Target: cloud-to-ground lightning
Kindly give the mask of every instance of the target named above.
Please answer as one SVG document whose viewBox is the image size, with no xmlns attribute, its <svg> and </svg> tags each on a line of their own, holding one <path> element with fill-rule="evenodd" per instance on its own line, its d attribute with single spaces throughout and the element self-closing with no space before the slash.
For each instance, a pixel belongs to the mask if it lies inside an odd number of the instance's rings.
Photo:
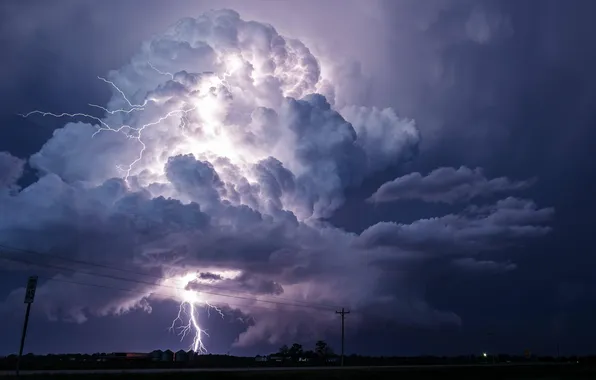
<svg viewBox="0 0 596 380">
<path fill-rule="evenodd" d="M 178 331 L 182 341 L 188 336 L 192 336 L 192 342 L 190 349 L 199 354 L 206 354 L 207 350 L 203 342 L 203 336 L 209 336 L 207 332 L 200 327 L 198 311 L 199 307 L 204 306 L 207 310 L 208 316 L 211 309 L 215 310 L 223 319 L 224 315 L 222 310 L 206 301 L 201 299 L 201 294 L 194 290 L 185 289 L 190 282 L 199 280 L 196 273 L 190 273 L 181 277 L 166 280 L 165 282 L 174 282 L 178 293 L 178 296 L 181 300 L 177 316 L 173 321 L 169 331 Z"/>
<path fill-rule="evenodd" d="M 118 170 L 124 173 L 123 178 L 127 182 L 135 165 L 141 160 L 146 149 L 146 145 L 143 139 L 143 132 L 147 127 L 155 126 L 172 117 L 180 117 L 180 129 L 185 129 L 187 121 L 186 115 L 202 106 L 208 107 L 207 103 L 203 106 L 200 101 L 193 104 L 184 104 L 179 108 L 170 111 L 149 122 L 136 127 L 127 124 L 123 124 L 117 127 L 110 126 L 106 120 L 90 114 L 80 112 L 72 113 L 58 113 L 35 110 L 19 116 L 27 118 L 33 115 L 50 116 L 57 118 L 65 117 L 90 119 L 97 122 L 96 129 L 91 138 L 102 132 L 111 132 L 122 133 L 127 138 L 136 140 L 140 145 L 140 149 L 135 159 L 127 164 L 117 166 Z M 184 289 L 190 282 L 198 280 L 197 275 L 192 273 L 175 280 L 177 288 L 184 290 L 178 292 L 177 297 L 180 301 L 178 312 L 170 327 L 170 331 L 177 331 L 183 340 L 188 336 L 192 336 L 192 343 L 189 348 L 199 354 L 205 354 L 207 350 L 203 342 L 203 337 L 208 335 L 206 331 L 200 327 L 199 318 L 199 310 L 202 306 L 207 309 L 208 315 L 211 309 L 215 310 L 220 316 L 224 317 L 222 310 L 203 299 L 197 291 Z M 133 104 L 124 93 L 114 82 L 101 77 L 97 78 L 112 86 L 121 96 L 130 108 L 111 110 L 93 103 L 88 106 L 100 109 L 107 114 L 113 115 L 118 113 L 125 114 L 144 111 L 151 100 L 147 99 L 141 104 Z M 171 81 L 176 79 L 173 74 L 160 71 L 150 63 L 147 64 L 159 74 L 169 76 Z M 230 75 L 227 71 L 224 75 L 218 78 L 218 84 L 226 85 L 226 78 Z"/>
<path fill-rule="evenodd" d="M 207 335 L 200 323 L 200 312 L 214 310 L 222 315 L 220 298 L 192 288 L 197 276 L 182 278 L 178 263 L 184 263 L 184 268 L 196 267 L 216 257 L 213 270 L 236 270 L 246 276 L 230 280 L 242 288 L 248 288 L 255 296 L 237 308 L 243 312 L 263 294 L 286 294 L 289 298 L 326 303 L 335 298 L 336 288 L 343 287 L 343 273 L 360 270 L 359 255 L 343 261 L 334 246 L 352 250 L 349 243 L 353 237 L 331 228 L 319 232 L 318 218 L 328 216 L 343 202 L 343 189 L 402 155 L 402 150 L 416 134 L 409 122 L 403 122 L 392 111 L 384 113 L 358 108 L 354 117 L 362 126 L 353 126 L 318 89 L 335 93 L 331 76 L 324 79 L 319 61 L 301 41 L 282 37 L 271 27 L 241 20 L 232 10 L 210 12 L 205 20 L 217 18 L 217 22 L 208 22 L 212 32 L 205 34 L 193 22 L 183 21 L 145 47 L 129 66 L 99 79 L 113 89 L 110 101 L 102 106 L 88 104 L 94 111 L 68 113 L 32 111 L 23 117 L 35 115 L 84 119 L 86 125 L 71 124 L 64 126 L 32 160 L 32 165 L 58 175 L 67 187 L 73 182 L 84 201 L 103 206 L 109 226 L 139 234 L 134 243 L 134 255 L 147 256 L 154 252 L 181 252 L 180 259 L 166 255 L 148 263 L 152 267 L 172 266 L 175 272 L 168 276 L 182 291 L 168 295 L 180 304 L 170 328 L 186 339 L 192 339 L 191 349 L 199 353 L 206 352 L 204 339 Z M 341 260 L 343 270 L 332 274 L 336 280 L 318 278 L 318 273 L 303 273 L 291 280 L 284 279 L 318 259 L 327 248 Z M 253 251 L 273 256 L 257 269 L 244 264 L 245 247 L 255 243 Z M 400 137 L 397 144 L 378 153 L 372 142 L 387 130 Z M 264 316 L 258 320 L 263 326 L 279 324 L 279 331 L 290 330 L 291 318 L 276 319 Z M 259 338 L 266 332 L 251 325 L 238 341 L 242 345 Z M 119 176 L 117 193 L 105 188 L 88 196 L 87 192 L 110 181 Z M 297 317 L 311 328 L 318 329 L 306 315 Z M 237 47 L 229 46 L 227 36 L 238 35 Z M 62 168 L 76 163 L 77 169 L 67 172 Z M 110 223 L 114 214 L 122 224 Z M 59 165 L 54 156 L 64 157 Z M 190 45 L 189 55 L 181 51 Z M 223 28 L 215 26 L 228 19 Z"/>
<path fill-rule="evenodd" d="M 153 307 L 171 307 L 172 319 L 162 327 L 195 352 L 205 354 L 213 339 L 224 339 L 210 323 L 208 339 L 205 322 L 212 309 L 232 324 L 240 314 L 243 325 L 231 345 L 240 347 L 324 338 L 337 325 L 336 306 L 371 311 L 372 320 L 355 314 L 354 324 L 391 317 L 404 326 L 461 325 L 461 318 L 452 311 L 436 309 L 418 292 L 379 293 L 391 268 L 401 268 L 392 289 L 411 289 L 422 267 L 442 262 L 458 270 L 510 268 L 488 260 L 477 261 L 476 252 L 494 249 L 496 240 L 543 236 L 554 209 L 541 209 L 532 201 L 508 198 L 493 204 L 475 203 L 474 208 L 405 223 L 388 220 L 364 227 L 361 232 L 347 230 L 333 223 L 350 190 L 358 189 L 377 173 L 405 167 L 420 152 L 420 132 L 414 120 L 402 117 L 393 109 L 361 104 L 371 83 L 366 70 L 331 51 L 314 53 L 302 41 L 279 34 L 272 25 L 244 20 L 233 10 L 215 10 L 195 18 L 186 18 L 145 42 L 126 64 L 97 79 L 110 90 L 109 99 L 77 109 L 31 111 L 22 117 L 50 116 L 64 122 L 28 161 L 0 151 L 0 227 L 0 243 L 30 250 L 43 250 L 44 260 L 63 260 L 54 253 L 139 270 L 138 275 L 156 274 L 158 282 L 132 279 L 133 289 L 111 287 L 111 282 L 127 279 L 102 275 L 91 285 L 91 274 L 65 267 L 39 286 L 45 295 L 38 305 L 50 318 L 82 323 L 89 319 L 139 310 L 149 313 Z M 38 173 L 37 180 L 21 190 L 20 183 L 27 162 Z M 4 306 L 12 307 L 22 301 L 22 288 L 14 290 Z M 95 284 L 118 292 L 92 291 Z M 451 191 L 442 177 L 439 192 Z M 260 307 L 256 304 L 284 304 L 289 307 Z M 472 177 L 470 183 L 486 183 L 485 178 Z M 414 251 L 421 253 L 423 261 L 411 259 Z M 211 286 L 222 289 L 223 294 L 208 290 Z M 288 303 L 270 300 L 283 297 Z"/>
<path fill-rule="evenodd" d="M 173 320 L 170 331 L 179 330 L 182 341 L 188 334 L 194 334 L 193 340 L 190 349 L 199 354 L 208 353 L 203 342 L 203 335 L 208 336 L 206 332 L 199 327 L 197 312 L 194 302 L 183 301 L 180 305 L 177 317 Z M 184 315 L 188 316 L 186 321 Z M 179 322 L 180 326 L 177 326 L 177 322 Z"/>
</svg>

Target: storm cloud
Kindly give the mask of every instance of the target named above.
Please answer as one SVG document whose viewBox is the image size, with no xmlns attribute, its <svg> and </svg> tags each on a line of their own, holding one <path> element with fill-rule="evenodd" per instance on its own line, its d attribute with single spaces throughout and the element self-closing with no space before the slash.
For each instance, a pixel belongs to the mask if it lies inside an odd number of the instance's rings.
<svg viewBox="0 0 596 380">
<path fill-rule="evenodd" d="M 304 308 L 271 304 L 269 309 L 253 308 L 267 301 L 300 302 L 307 305 L 339 305 L 367 311 L 368 317 L 381 319 L 388 313 L 402 325 L 459 326 L 463 320 L 453 311 L 433 306 L 422 292 L 408 292 L 416 273 L 447 256 L 458 269 L 503 273 L 516 268 L 514 263 L 475 258 L 479 252 L 489 252 L 548 234 L 555 209 L 505 194 L 527 188 L 533 181 L 517 181 L 503 177 L 488 179 L 480 169 L 442 167 L 424 176 L 416 171 L 382 185 L 370 199 L 378 203 L 414 199 L 462 206 L 458 211 L 407 223 L 379 222 L 358 233 L 348 232 L 325 221 L 346 203 L 346 194 L 373 176 L 417 158 L 425 141 L 435 142 L 435 129 L 442 123 L 420 122 L 407 112 L 418 113 L 419 108 L 405 104 L 399 111 L 367 96 L 368 89 L 382 77 L 370 78 L 364 74 L 374 63 L 335 65 L 333 52 L 287 35 L 268 24 L 249 20 L 233 10 L 218 10 L 180 20 L 165 31 L 147 40 L 128 62 L 99 81 L 113 92 L 107 104 L 89 107 L 59 129 L 27 163 L 40 174 L 38 180 L 19 192 L 14 186 L 21 175 L 24 161 L 0 153 L 0 167 L 10 168 L 0 175 L 0 186 L 11 190 L 1 197 L 0 243 L 46 253 L 47 257 L 58 251 L 70 257 L 115 265 L 140 273 L 153 273 L 149 281 L 124 284 L 137 292 L 117 297 L 108 292 L 98 292 L 51 280 L 40 285 L 42 308 L 50 318 L 83 323 L 91 316 L 121 315 L 133 310 L 152 311 L 152 304 L 165 299 L 180 301 L 180 291 L 199 291 L 203 301 L 221 308 L 225 314 L 237 311 L 252 318 L 235 344 L 242 347 L 265 341 L 276 345 L 299 335 L 316 338 L 335 324 L 334 314 L 321 314 Z M 454 43 L 464 41 L 483 45 L 509 37 L 514 32 L 508 17 L 476 7 L 450 35 Z M 392 294 L 380 289 L 389 274 L 379 262 L 390 263 L 409 275 L 393 278 L 401 291 Z M 53 279 L 85 282 L 90 279 L 76 270 L 74 274 L 50 274 Z M 7 298 L 5 309 L 21 301 L 23 289 L 16 289 Z M 504 198 L 487 205 L 481 203 L 483 197 L 503 194 Z M 441 7 L 433 3 L 430 14 L 439 17 Z M 101 280 L 100 285 L 115 286 L 120 280 Z M 444 85 L 447 72 L 432 78 Z M 43 117 L 40 112 L 27 115 L 29 120 Z"/>
<path fill-rule="evenodd" d="M 0 152 L 0 189 L 8 189 L 13 188 L 20 177 L 22 176 L 25 163 L 25 161 L 13 156 L 7 152 Z"/>
<path fill-rule="evenodd" d="M 524 189 L 532 185 L 534 181 L 513 181 L 505 177 L 487 179 L 481 168 L 471 169 L 463 166 L 457 169 L 446 167 L 436 169 L 425 176 L 418 172 L 408 174 L 383 184 L 368 200 L 375 203 L 403 200 L 410 200 L 417 199 L 428 202 L 440 202 L 447 203 L 464 202 L 480 196 L 489 196 L 494 194 Z"/>
<path fill-rule="evenodd" d="M 554 208 L 539 208 L 532 201 L 508 197 L 493 205 L 483 206 L 471 206 L 467 208 L 460 214 L 450 214 L 439 217 L 418 220 L 409 224 L 403 224 L 391 222 L 382 222 L 368 228 L 358 238 L 357 243 L 370 248 L 377 246 L 393 246 L 411 249 L 434 250 L 438 252 L 460 251 L 466 249 L 474 251 L 495 249 L 500 244 L 507 244 L 512 240 L 530 237 L 538 237 L 547 234 L 551 228 L 545 225 L 554 217 Z"/>
</svg>

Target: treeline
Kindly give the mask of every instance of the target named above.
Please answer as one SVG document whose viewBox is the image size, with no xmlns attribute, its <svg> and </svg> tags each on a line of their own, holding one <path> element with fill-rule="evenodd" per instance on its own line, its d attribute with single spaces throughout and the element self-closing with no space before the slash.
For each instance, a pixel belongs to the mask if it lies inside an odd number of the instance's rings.
<svg viewBox="0 0 596 380">
<path fill-rule="evenodd" d="M 239 357 L 224 355 L 216 355 L 210 354 L 197 356 L 192 360 L 185 362 L 170 362 L 154 361 L 149 358 L 131 359 L 117 359 L 111 358 L 102 352 L 95 354 L 80 354 L 46 355 L 42 356 L 29 354 L 24 356 L 21 360 L 20 368 L 24 370 L 47 370 L 62 369 L 66 370 L 85 369 L 107 369 L 172 368 L 197 368 L 201 367 L 210 368 L 238 368 L 254 366 L 255 362 L 255 357 Z M 17 355 L 11 355 L 4 358 L 0 358 L 0 370 L 11 370 L 16 367 L 17 359 Z"/>
<path fill-rule="evenodd" d="M 260 356 L 263 360 L 258 360 L 254 357 L 238 357 L 226 355 L 201 355 L 188 362 L 165 362 L 146 360 L 102 360 L 107 355 L 99 353 L 91 355 L 81 354 L 35 356 L 31 354 L 24 355 L 21 362 L 21 369 L 51 370 L 56 369 L 116 369 L 139 368 L 236 368 L 278 366 L 332 366 L 340 364 L 337 360 L 338 356 L 328 345 L 319 343 L 310 350 L 304 350 L 301 345 L 282 346 L 278 351 L 270 355 Z M 376 357 L 357 355 L 347 355 L 345 359 L 345 366 L 385 366 L 408 365 L 446 365 L 508 363 L 531 362 L 538 363 L 553 362 L 578 363 L 591 366 L 596 365 L 596 356 L 586 357 L 537 357 L 529 358 L 522 356 L 501 355 L 489 356 L 477 355 L 446 357 L 427 356 L 415 357 Z M 0 358 L 0 370 L 13 370 L 16 365 L 16 355 L 12 355 L 5 358 Z"/>
<path fill-rule="evenodd" d="M 329 346 L 324 340 L 318 340 L 315 344 L 312 350 L 304 350 L 303 346 L 299 343 L 295 343 L 290 346 L 284 345 L 275 353 L 269 356 L 279 357 L 287 359 L 298 360 L 302 358 L 305 359 L 332 358 L 337 356 L 334 352 L 331 346 Z"/>
</svg>

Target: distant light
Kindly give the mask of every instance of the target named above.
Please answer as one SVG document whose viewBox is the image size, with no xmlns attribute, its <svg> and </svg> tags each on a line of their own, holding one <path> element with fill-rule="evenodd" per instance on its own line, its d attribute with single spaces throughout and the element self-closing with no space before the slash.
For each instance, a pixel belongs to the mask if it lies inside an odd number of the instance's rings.
<svg viewBox="0 0 596 380">
<path fill-rule="evenodd" d="M 487 357 L 487 353 L 485 352 L 481 355 L 483 355 L 483 357 Z"/>
</svg>

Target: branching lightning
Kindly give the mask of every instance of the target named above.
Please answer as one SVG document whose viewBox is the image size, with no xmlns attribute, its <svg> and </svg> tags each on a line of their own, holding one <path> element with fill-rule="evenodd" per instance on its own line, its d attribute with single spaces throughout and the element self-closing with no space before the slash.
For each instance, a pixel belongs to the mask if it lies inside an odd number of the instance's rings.
<svg viewBox="0 0 596 380">
<path fill-rule="evenodd" d="M 198 319 L 198 310 L 199 306 L 205 306 L 209 317 L 211 309 L 216 311 L 223 319 L 224 315 L 222 310 L 206 301 L 201 299 L 200 292 L 185 289 L 178 292 L 178 297 L 182 299 L 179 308 L 177 316 L 173 321 L 169 329 L 171 331 L 177 331 L 182 341 L 189 335 L 193 335 L 190 349 L 199 354 L 206 354 L 207 350 L 203 342 L 203 336 L 209 336 L 206 330 L 201 328 Z M 198 280 L 197 273 L 191 273 L 176 279 L 170 279 L 165 281 L 173 280 L 178 285 L 176 289 L 183 289 L 180 285 L 185 287 L 191 282 Z"/>
<path fill-rule="evenodd" d="M 198 322 L 198 318 L 195 303 L 185 301 L 180 304 L 177 317 L 174 319 L 170 328 L 171 331 L 178 330 L 182 340 L 184 340 L 188 334 L 194 333 L 193 340 L 190 349 L 199 354 L 207 353 L 207 351 L 202 340 L 203 335 L 208 336 L 207 332 L 201 329 Z M 187 322 L 184 322 L 185 314 L 187 318 Z M 177 322 L 181 324 L 180 326 L 176 326 Z"/>
<path fill-rule="evenodd" d="M 106 120 L 90 114 L 80 112 L 72 113 L 58 113 L 35 110 L 19 116 L 26 118 L 35 115 L 48 116 L 59 118 L 67 117 L 88 119 L 97 122 L 95 126 L 96 130 L 91 137 L 93 138 L 102 132 L 110 132 L 121 133 L 127 138 L 136 140 L 141 147 L 135 159 L 130 163 L 123 165 L 118 165 L 117 169 L 123 173 L 123 179 L 128 182 L 131 173 L 137 163 L 142 160 L 145 151 L 147 147 L 143 139 L 143 132 L 146 128 L 160 124 L 165 120 L 176 116 L 180 118 L 180 129 L 186 129 L 188 121 L 187 115 L 191 112 L 196 110 L 200 111 L 205 108 L 209 111 L 210 104 L 200 102 L 189 104 L 185 103 L 182 107 L 168 112 L 152 121 L 137 127 L 127 124 L 123 124 L 117 127 L 110 126 Z M 200 293 L 194 290 L 185 290 L 189 283 L 198 280 L 197 273 L 187 275 L 173 279 L 179 289 L 185 289 L 177 293 L 176 298 L 180 300 L 179 310 L 169 329 L 173 331 L 177 331 L 183 341 L 188 335 L 193 335 L 191 349 L 197 353 L 203 354 L 207 351 L 202 339 L 209 334 L 200 327 L 198 311 L 200 307 L 206 307 L 208 316 L 213 309 L 223 318 L 224 314 L 221 309 L 201 298 Z M 91 107 L 99 109 L 110 115 L 119 114 L 129 114 L 146 110 L 147 105 L 154 100 L 148 99 L 141 104 L 133 104 L 126 95 L 114 82 L 101 77 L 97 78 L 113 87 L 127 104 L 129 108 L 124 108 L 111 110 L 95 104 L 87 104 Z M 226 70 L 224 74 L 219 77 L 219 84 L 227 86 L 227 79 L 231 74 L 241 63 L 237 58 L 227 62 L 233 64 L 233 70 Z M 168 72 L 164 72 L 156 68 L 149 62 L 148 66 L 159 74 L 167 76 L 174 81 L 174 75 Z M 172 280 L 168 278 L 165 282 Z"/>
<path fill-rule="evenodd" d="M 57 113 L 35 110 L 19 116 L 27 118 L 33 115 L 50 116 L 57 118 L 67 117 L 74 118 L 86 118 L 97 122 L 96 131 L 92 134 L 92 138 L 101 132 L 110 132 L 123 133 L 127 138 L 136 140 L 141 146 L 138 154 L 134 160 L 128 164 L 124 165 L 116 165 L 117 169 L 123 173 L 123 179 L 127 182 L 135 165 L 142 160 L 144 152 L 147 148 L 142 136 L 144 130 L 148 127 L 154 126 L 174 116 L 180 116 L 183 128 L 186 124 L 186 120 L 185 116 L 190 112 L 197 110 L 199 105 L 195 104 L 170 111 L 153 121 L 136 127 L 126 124 L 115 127 L 110 126 L 105 120 L 93 115 L 79 112 L 75 113 Z M 119 113 L 124 114 L 130 114 L 137 111 L 143 111 L 152 99 L 147 99 L 141 104 L 133 104 L 126 95 L 114 82 L 98 76 L 98 79 L 114 88 L 128 105 L 129 109 L 122 109 L 110 110 L 105 107 L 94 104 L 88 104 L 90 107 L 97 108 L 111 115 Z M 225 59 L 224 63 L 230 67 L 219 78 L 219 83 L 227 87 L 227 80 L 232 74 L 242 63 L 241 59 L 237 57 L 234 57 Z M 148 66 L 160 75 L 168 76 L 170 80 L 174 80 L 174 76 L 172 73 L 161 71 L 149 62 Z"/>
<path fill-rule="evenodd" d="M 174 75 L 172 73 L 168 72 L 164 72 L 158 69 L 152 64 L 149 62 L 147 62 L 151 69 L 152 69 L 158 73 L 159 74 L 169 76 L 172 81 L 174 79 Z"/>
</svg>

